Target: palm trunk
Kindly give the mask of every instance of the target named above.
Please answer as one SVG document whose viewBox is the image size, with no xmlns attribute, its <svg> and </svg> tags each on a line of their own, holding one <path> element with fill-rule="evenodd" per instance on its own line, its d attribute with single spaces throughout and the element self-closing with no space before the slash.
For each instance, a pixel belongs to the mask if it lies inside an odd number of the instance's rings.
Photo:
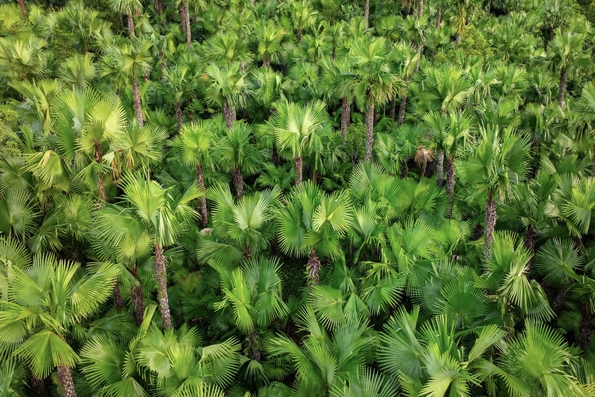
<svg viewBox="0 0 595 397">
<path fill-rule="evenodd" d="M 100 209 L 103 208 L 103 203 L 107 201 L 107 198 L 104 185 L 103 176 L 98 172 L 97 174 L 100 199 L 98 205 Z M 101 165 L 102 159 L 101 145 L 96 140 L 94 144 L 95 148 L 95 158 L 97 163 Z"/>
<path fill-rule="evenodd" d="M 208 209 L 206 201 L 206 191 L 204 181 L 204 176 L 201 163 L 197 164 L 197 183 L 202 196 L 201 199 L 201 207 L 202 221 L 203 227 L 207 227 L 209 215 L 208 213 Z"/>
<path fill-rule="evenodd" d="M 448 198 L 448 205 L 446 217 L 449 219 L 452 218 L 452 214 L 454 202 L 455 177 L 455 172 L 454 161 L 455 157 L 453 153 L 448 160 L 447 167 L 447 174 L 446 187 Z"/>
<path fill-rule="evenodd" d="M 143 288 L 142 284 L 139 279 L 139 285 L 132 287 L 131 292 L 131 299 L 134 307 L 135 317 L 138 325 L 140 326 L 142 323 L 144 315 L 144 309 Z M 135 277 L 136 275 L 136 268 L 135 270 Z"/>
<path fill-rule="evenodd" d="M 181 132 L 183 124 L 183 113 L 181 108 L 181 104 L 178 100 L 176 103 L 176 114 L 178 130 L 178 133 Z"/>
<path fill-rule="evenodd" d="M 59 364 L 58 369 L 58 376 L 60 384 L 62 388 L 63 393 L 63 397 L 76 397 L 77 395 L 75 390 L 73 381 L 72 376 L 71 368 Z"/>
<path fill-rule="evenodd" d="M 250 0 L 250 3 L 253 8 L 255 5 L 255 0 Z"/>
<path fill-rule="evenodd" d="M 281 164 L 281 160 L 279 155 L 277 146 L 275 141 L 273 141 L 272 150 L 272 161 L 275 166 L 275 167 L 279 167 Z"/>
<path fill-rule="evenodd" d="M 365 117 L 366 131 L 366 150 L 365 161 L 367 162 L 371 161 L 373 148 L 374 138 L 373 134 L 374 116 L 374 102 L 373 98 L 370 98 Z"/>
<path fill-rule="evenodd" d="M 297 156 L 296 158 L 295 156 L 295 161 L 296 181 L 296 186 L 300 185 L 302 181 L 302 173 L 303 169 L 302 158 L 301 156 Z"/>
<path fill-rule="evenodd" d="M 364 11 L 364 13 L 365 25 L 367 29 L 369 26 L 369 14 L 370 2 L 369 0 L 365 0 Z"/>
<path fill-rule="evenodd" d="M 442 10 L 441 12 L 441 7 L 438 7 L 437 9 L 436 22 L 435 27 L 436 29 L 440 29 L 441 21 L 441 16 Z"/>
<path fill-rule="evenodd" d="M 263 68 L 264 67 L 270 67 L 270 59 L 266 58 L 265 57 L 262 61 Z"/>
<path fill-rule="evenodd" d="M 419 20 L 423 14 L 424 4 L 423 0 L 418 0 L 418 5 L 417 16 Z"/>
<path fill-rule="evenodd" d="M 407 161 L 403 161 L 403 162 L 401 165 L 401 177 L 402 179 L 406 179 L 408 177 L 408 173 L 409 169 L 408 168 Z"/>
<path fill-rule="evenodd" d="M 136 118 L 140 126 L 144 125 L 142 114 L 142 112 L 140 94 L 140 93 L 138 84 L 136 76 L 132 78 L 133 88 L 134 106 Z"/>
<path fill-rule="evenodd" d="M 155 273 L 158 289 L 158 298 L 164 329 L 173 329 L 172 325 L 171 316 L 168 298 L 167 283 L 167 277 L 165 265 L 165 258 L 163 254 L 163 248 L 155 245 Z"/>
<path fill-rule="evenodd" d="M 347 141 L 346 140 L 347 128 L 349 127 L 350 123 L 350 117 L 351 119 L 350 112 L 351 105 L 348 101 L 347 98 L 343 98 L 342 100 L 342 104 L 341 127 L 341 131 L 343 142 Z"/>
<path fill-rule="evenodd" d="M 159 14 L 163 13 L 163 5 L 161 0 L 154 0 L 154 7 L 157 13 Z"/>
<path fill-rule="evenodd" d="M 128 14 L 127 19 L 129 34 L 130 38 L 136 37 L 135 36 L 135 30 L 133 16 Z"/>
<path fill-rule="evenodd" d="M 23 0 L 18 0 L 20 8 L 22 13 L 23 19 L 27 19 L 27 12 L 25 7 L 24 2 Z"/>
<path fill-rule="evenodd" d="M 490 259 L 492 255 L 493 235 L 497 218 L 496 205 L 494 199 L 494 191 L 490 188 L 488 195 L 488 199 L 486 203 L 485 223 L 484 238 L 484 255 L 486 262 Z"/>
<path fill-rule="evenodd" d="M 307 266 L 310 278 L 309 283 L 310 287 L 318 285 L 319 281 L 319 273 L 321 266 L 321 261 L 317 258 L 316 253 L 316 248 L 312 248 L 311 253 L 310 253 Z"/>
<path fill-rule="evenodd" d="M 119 285 L 119 284 L 117 280 L 114 284 L 113 294 L 114 300 L 114 305 L 116 309 L 120 309 L 124 308 L 124 304 Z"/>
<path fill-rule="evenodd" d="M 231 129 L 233 126 L 236 120 L 236 113 L 235 106 L 231 105 L 229 105 L 226 101 L 223 105 L 223 111 L 226 124 L 227 128 Z"/>
<path fill-rule="evenodd" d="M 392 121 L 395 121 L 396 117 L 396 98 L 393 97 L 392 101 L 391 99 L 390 116 L 390 117 Z"/>
<path fill-rule="evenodd" d="M 398 122 L 398 126 L 402 125 L 404 121 L 404 117 L 406 112 L 406 108 L 408 99 L 408 93 L 406 93 L 401 99 L 399 111 Z"/>
<path fill-rule="evenodd" d="M 592 174 L 591 172 L 592 177 L 595 177 L 595 149 L 594 151 L 593 161 L 592 168 Z"/>
<path fill-rule="evenodd" d="M 232 177 L 236 190 L 236 194 L 238 199 L 242 198 L 243 192 L 243 179 L 241 171 L 238 167 L 237 169 L 232 170 Z"/>
<path fill-rule="evenodd" d="M 191 50 L 192 46 L 191 32 L 189 10 L 187 6 L 185 4 L 184 9 L 185 9 L 184 16 L 184 20 L 186 36 L 186 40 L 188 49 Z"/>
<path fill-rule="evenodd" d="M 564 96 L 566 88 L 567 70 L 566 66 L 561 70 L 560 77 L 559 90 L 559 94 L 558 103 L 560 108 L 562 108 L 564 104 Z"/>
<path fill-rule="evenodd" d="M 45 383 L 44 379 L 37 378 L 35 375 L 31 374 L 30 377 L 30 383 L 31 395 L 37 397 L 48 397 L 48 392 Z"/>
<path fill-rule="evenodd" d="M 298 44 L 300 41 L 301 43 L 302 37 L 302 29 L 300 28 L 297 29 L 297 33 L 296 36 Z"/>
<path fill-rule="evenodd" d="M 589 309 L 586 304 L 582 304 L 581 311 L 582 317 L 579 330 L 579 340 L 580 344 L 584 347 L 588 346 L 590 342 L 592 330 L 592 315 Z"/>
<path fill-rule="evenodd" d="M 438 186 L 442 186 L 443 182 L 443 178 L 444 160 L 444 151 L 440 150 L 438 154 L 438 158 L 436 168 L 437 187 Z"/>
</svg>

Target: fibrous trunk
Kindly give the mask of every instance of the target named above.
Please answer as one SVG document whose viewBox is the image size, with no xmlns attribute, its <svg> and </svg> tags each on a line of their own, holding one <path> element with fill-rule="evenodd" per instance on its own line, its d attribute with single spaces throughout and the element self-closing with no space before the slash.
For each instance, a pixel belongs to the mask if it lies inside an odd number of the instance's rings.
<svg viewBox="0 0 595 397">
<path fill-rule="evenodd" d="M 159 14 L 163 13 L 163 4 L 161 0 L 154 0 L 154 7 L 157 13 Z"/>
<path fill-rule="evenodd" d="M 275 167 L 279 167 L 281 164 L 281 160 L 279 155 L 277 146 L 275 141 L 274 141 L 272 146 L 272 161 L 275 166 Z"/>
<path fill-rule="evenodd" d="M 442 186 L 443 182 L 443 178 L 444 160 L 444 151 L 439 151 L 438 156 L 437 164 L 436 166 L 436 170 L 437 186 Z"/>
<path fill-rule="evenodd" d="M 27 17 L 27 12 L 25 7 L 24 2 L 23 0 L 18 0 L 21 10 L 23 17 L 23 19 L 26 19 Z"/>
<path fill-rule="evenodd" d="M 140 94 L 138 83 L 136 77 L 133 77 L 132 80 L 133 86 L 133 90 L 135 115 L 138 122 L 140 126 L 144 125 L 142 114 L 142 112 Z"/>
<path fill-rule="evenodd" d="M 392 101 L 391 99 L 390 116 L 390 117 L 392 121 L 395 121 L 396 117 L 396 98 L 393 97 Z"/>
<path fill-rule="evenodd" d="M 438 29 L 440 29 L 441 21 L 441 7 L 439 7 L 437 8 L 436 21 L 435 28 Z"/>
<path fill-rule="evenodd" d="M 562 68 L 560 75 L 559 92 L 559 97 L 558 99 L 559 107 L 562 108 L 564 104 L 564 97 L 566 86 L 567 72 L 567 68 Z"/>
<path fill-rule="evenodd" d="M 310 253 L 307 266 L 310 278 L 309 283 L 310 287 L 318 285 L 319 281 L 319 273 L 321 266 L 321 261 L 317 258 L 316 253 L 316 249 L 312 247 L 311 253 Z"/>
<path fill-rule="evenodd" d="M 226 124 L 227 128 L 231 129 L 233 126 L 236 120 L 236 110 L 234 105 L 231 105 L 226 102 L 223 105 L 223 110 Z"/>
<path fill-rule="evenodd" d="M 48 392 L 44 380 L 36 377 L 35 375 L 31 374 L 30 377 L 30 386 L 32 393 L 33 396 L 38 397 L 48 397 Z"/>
<path fill-rule="evenodd" d="M 107 200 L 104 183 L 102 173 L 101 175 L 98 171 L 97 175 L 98 179 L 98 183 L 100 198 L 100 202 L 98 203 L 99 209 L 103 208 L 103 203 Z M 97 163 L 100 164 L 102 163 L 102 155 L 101 146 L 96 140 L 94 144 L 95 148 L 95 158 Z"/>
<path fill-rule="evenodd" d="M 424 4 L 423 0 L 419 0 L 418 2 L 418 6 L 417 15 L 418 19 L 421 18 L 421 17 L 423 13 Z"/>
<path fill-rule="evenodd" d="M 117 280 L 114 284 L 113 294 L 114 300 L 114 306 L 118 309 L 122 309 L 124 306 L 123 298 L 122 297 L 121 292 L 118 281 Z"/>
<path fill-rule="evenodd" d="M 408 168 L 407 161 L 403 161 L 403 162 L 401 166 L 401 177 L 402 179 L 406 179 L 408 177 L 408 173 L 409 169 Z"/>
<path fill-rule="evenodd" d="M 176 102 L 176 115 L 177 121 L 178 131 L 179 133 L 182 129 L 183 123 L 183 115 L 180 102 Z"/>
<path fill-rule="evenodd" d="M 207 227 L 209 215 L 208 213 L 208 209 L 206 201 L 206 192 L 202 167 L 200 163 L 197 166 L 197 181 L 198 187 L 201 193 L 201 209 L 202 221 L 203 227 Z"/>
<path fill-rule="evenodd" d="M 365 24 L 366 28 L 369 27 L 369 14 L 370 2 L 369 0 L 365 0 L 364 15 Z"/>
<path fill-rule="evenodd" d="M 595 177 L 595 149 L 594 151 L 593 161 L 592 168 L 592 177 Z"/>
<path fill-rule="evenodd" d="M 347 98 L 343 98 L 342 100 L 342 104 L 341 127 L 341 131 L 343 142 L 347 141 L 346 140 L 347 128 L 349 127 L 350 123 L 351 116 L 350 113 L 351 105 Z"/>
<path fill-rule="evenodd" d="M 238 199 L 242 197 L 243 193 L 243 178 L 240 168 L 235 168 L 237 169 L 232 170 L 232 177 L 236 190 L 236 194 Z"/>
<path fill-rule="evenodd" d="M 404 96 L 401 99 L 399 111 L 398 122 L 398 126 L 402 125 L 404 121 L 404 117 L 406 112 L 406 108 L 408 99 L 408 93 L 406 92 Z"/>
<path fill-rule="evenodd" d="M 155 245 L 155 274 L 158 290 L 158 298 L 160 310 L 163 322 L 164 329 L 172 329 L 171 317 L 168 298 L 167 283 L 167 277 L 165 265 L 165 258 L 163 254 L 163 248 Z"/>
<path fill-rule="evenodd" d="M 300 28 L 297 29 L 297 33 L 296 36 L 298 44 L 300 41 L 301 43 L 302 37 L 302 29 Z"/>
<path fill-rule="evenodd" d="M 63 391 L 63 397 L 76 397 L 76 392 L 74 386 L 71 370 L 71 368 L 61 365 L 57 369 L 59 381 Z"/>
<path fill-rule="evenodd" d="M 127 21 L 128 25 L 129 35 L 131 38 L 135 37 L 135 30 L 133 17 L 132 15 L 128 15 L 127 17 Z"/>
<path fill-rule="evenodd" d="M 296 185 L 300 185 L 302 181 L 302 173 L 303 169 L 302 158 L 301 156 L 297 156 L 296 158 L 295 156 L 295 161 L 296 181 Z"/>
<path fill-rule="evenodd" d="M 455 172 L 454 161 L 455 157 L 453 153 L 448 160 L 447 167 L 447 174 L 446 187 L 448 198 L 448 207 L 446 216 L 449 220 L 452 216 L 452 213 L 454 201 L 455 177 Z"/>
<path fill-rule="evenodd" d="M 590 343 L 592 328 L 592 314 L 586 304 L 582 304 L 581 311 L 582 317 L 581 322 L 579 330 L 579 341 L 583 347 L 587 347 Z"/>
<path fill-rule="evenodd" d="M 189 49 L 191 49 L 191 36 L 190 21 L 189 10 L 186 3 L 182 2 L 182 3 L 179 8 L 182 29 L 186 34 L 186 40 L 188 48 Z"/>
<path fill-rule="evenodd" d="M 262 61 L 263 68 L 264 67 L 270 67 L 270 59 L 266 58 L 265 57 Z"/>
<path fill-rule="evenodd" d="M 374 101 L 370 99 L 367 109 L 365 117 L 366 129 L 366 148 L 365 161 L 369 162 L 371 160 L 372 156 L 374 138 L 373 136 L 374 114 Z"/>
<path fill-rule="evenodd" d="M 137 286 L 133 286 L 131 292 L 131 299 L 134 307 L 135 317 L 138 325 L 140 326 L 143 320 L 144 314 L 144 307 L 143 290 L 142 283 L 137 279 L 139 283 Z M 134 274 L 136 278 L 136 268 Z"/>
<path fill-rule="evenodd" d="M 496 206 L 494 199 L 494 193 L 491 189 L 488 194 L 488 199 L 486 203 L 485 223 L 484 238 L 484 257 L 487 262 L 491 257 L 492 252 L 493 236 L 497 219 Z"/>
</svg>

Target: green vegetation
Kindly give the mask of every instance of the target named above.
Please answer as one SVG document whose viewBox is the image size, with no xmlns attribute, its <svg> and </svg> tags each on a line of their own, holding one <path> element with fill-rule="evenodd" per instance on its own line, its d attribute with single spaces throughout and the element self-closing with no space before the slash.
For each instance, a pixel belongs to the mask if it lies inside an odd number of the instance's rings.
<svg viewBox="0 0 595 397">
<path fill-rule="evenodd" d="M 425 0 L 340 2 L 335 0 L 140 0 L 0 1 L 0 396 L 128 397 L 332 397 L 595 396 L 595 53 L 595 3 L 590 0 Z"/>
</svg>

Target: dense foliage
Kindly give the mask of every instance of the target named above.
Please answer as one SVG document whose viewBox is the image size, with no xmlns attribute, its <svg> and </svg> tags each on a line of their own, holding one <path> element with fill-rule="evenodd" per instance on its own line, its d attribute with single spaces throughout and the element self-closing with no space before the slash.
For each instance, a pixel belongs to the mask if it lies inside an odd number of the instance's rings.
<svg viewBox="0 0 595 397">
<path fill-rule="evenodd" d="M 30 1 L 0 2 L 0 390 L 2 396 L 390 397 L 395 396 L 595 396 L 595 136 L 594 2 L 583 0 L 424 0 L 342 2 L 333 0 L 114 0 Z"/>
</svg>

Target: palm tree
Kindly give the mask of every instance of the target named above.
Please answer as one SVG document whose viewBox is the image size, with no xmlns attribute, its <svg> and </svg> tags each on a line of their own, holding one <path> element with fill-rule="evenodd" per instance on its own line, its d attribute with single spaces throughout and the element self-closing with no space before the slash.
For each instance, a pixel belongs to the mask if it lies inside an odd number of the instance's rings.
<svg viewBox="0 0 595 397">
<path fill-rule="evenodd" d="M 128 29 L 130 38 L 134 38 L 135 36 L 134 16 L 139 16 L 142 12 L 143 6 L 140 0 L 110 0 L 110 5 L 112 9 L 118 13 L 123 14 L 127 16 Z"/>
<path fill-rule="evenodd" d="M 76 397 L 71 370 L 80 359 L 65 339 L 70 337 L 69 330 L 81 321 L 97 312 L 100 306 L 111 294 L 113 285 L 118 274 L 118 268 L 112 263 L 98 263 L 91 265 L 87 271 L 82 271 L 79 263 L 58 259 L 48 254 L 34 258 L 33 263 L 28 263 L 22 268 L 12 267 L 9 276 L 11 280 L 7 300 L 2 302 L 0 315 L 5 319 L 0 327 L 3 343 L 13 344 L 18 347 L 13 354 L 26 362 L 34 376 L 44 380 L 56 367 L 61 388 L 65 397 Z"/>
<path fill-rule="evenodd" d="M 511 129 L 501 130 L 497 127 L 490 129 L 480 129 L 481 139 L 473 154 L 461 164 L 461 169 L 464 173 L 463 178 L 477 185 L 472 197 L 482 193 L 487 193 L 486 210 L 485 208 L 484 255 L 486 262 L 490 259 L 497 214 L 496 209 L 496 200 L 503 201 L 511 192 L 512 186 L 524 180 L 527 170 L 527 164 L 529 156 L 529 142 L 527 138 L 516 135 Z"/>
<path fill-rule="evenodd" d="M 271 20 L 265 21 L 257 21 L 253 34 L 253 39 L 257 46 L 256 54 L 264 67 L 270 67 L 271 61 L 275 62 L 279 62 L 279 55 L 282 51 L 281 43 L 284 37 L 285 33 L 284 29 L 278 26 Z"/>
<path fill-rule="evenodd" d="M 305 30 L 315 25 L 317 18 L 318 12 L 314 10 L 310 1 L 308 0 L 296 0 L 291 3 L 291 16 L 293 20 L 293 25 L 296 30 L 296 35 L 298 43 L 301 42 L 304 28 Z"/>
<path fill-rule="evenodd" d="M 134 212 L 131 216 L 136 216 L 146 229 L 154 248 L 155 258 L 155 276 L 158 288 L 158 298 L 164 329 L 171 329 L 172 327 L 167 288 L 167 276 L 165 264 L 164 248 L 175 243 L 178 236 L 186 229 L 196 213 L 188 204 L 201 195 L 195 183 L 180 195 L 176 197 L 172 189 L 165 189 L 156 182 L 144 177 L 138 173 L 132 173 L 124 176 L 121 185 L 125 195 L 124 200 Z"/>
<path fill-rule="evenodd" d="M 559 71 L 560 77 L 559 83 L 558 102 L 560 109 L 564 104 L 564 97 L 566 86 L 567 74 L 571 71 L 573 67 L 586 64 L 591 61 L 582 54 L 585 38 L 583 34 L 579 33 L 565 32 L 563 33 L 558 29 L 554 38 L 549 44 L 549 52 L 548 61 L 553 69 Z"/>
<path fill-rule="evenodd" d="M 279 210 L 279 241 L 282 251 L 292 256 L 299 257 L 308 254 L 308 263 L 309 281 L 311 285 L 317 285 L 319 281 L 318 275 L 321 265 L 319 255 L 338 259 L 342 254 L 340 239 L 347 231 L 351 224 L 353 210 L 350 198 L 346 191 L 337 191 L 331 195 L 325 194 L 315 185 L 310 182 L 306 182 L 295 187 L 287 199 L 285 206 Z"/>
<path fill-rule="evenodd" d="M 390 70 L 390 56 L 385 38 L 377 38 L 370 41 L 366 40 L 357 40 L 351 47 L 350 54 L 353 58 L 354 82 L 354 91 L 359 108 L 365 111 L 366 137 L 366 150 L 365 161 L 371 161 L 374 138 L 373 134 L 374 118 L 374 110 L 376 105 L 382 105 L 389 101 L 393 96 L 405 96 L 405 84 L 401 78 Z"/>
<path fill-rule="evenodd" d="M 234 63 L 222 68 L 212 62 L 207 66 L 206 71 L 209 78 L 210 85 L 207 89 L 207 98 L 210 102 L 218 105 L 222 108 L 227 128 L 231 129 L 236 121 L 236 108 L 240 106 L 245 106 L 245 98 L 244 93 L 247 92 L 247 84 L 245 80 L 245 74 L 241 69 L 239 63 Z"/>
<path fill-rule="evenodd" d="M 163 87 L 163 91 L 168 94 L 173 94 L 176 108 L 176 116 L 178 129 L 178 133 L 180 133 L 182 129 L 183 123 L 182 102 L 185 101 L 184 96 L 192 92 L 195 88 L 193 81 L 193 76 L 189 74 L 189 68 L 185 65 L 176 65 L 174 68 L 164 71 L 163 80 L 164 85 Z"/>
<path fill-rule="evenodd" d="M 46 57 L 43 48 L 47 46 L 47 41 L 30 34 L 28 40 L 19 39 L 15 38 L 11 39 L 5 38 L 0 38 L 0 62 L 1 74 L 6 77 L 17 80 L 25 80 L 31 77 L 42 77 L 46 71 Z"/>
<path fill-rule="evenodd" d="M 244 190 L 244 175 L 254 175 L 260 168 L 262 159 L 262 155 L 253 142 L 253 127 L 242 121 L 234 123 L 231 129 L 227 128 L 222 133 L 219 138 L 219 143 L 215 145 L 214 152 L 214 157 L 220 168 L 225 172 L 230 172 L 236 191 L 237 198 L 241 198 Z"/>
<path fill-rule="evenodd" d="M 197 185 L 201 194 L 201 206 L 202 223 L 205 228 L 208 223 L 208 209 L 206 201 L 206 193 L 203 167 L 213 167 L 213 159 L 210 152 L 213 148 L 213 140 L 214 136 L 213 132 L 214 124 L 206 120 L 200 120 L 200 121 L 184 125 L 179 136 L 176 139 L 175 143 L 181 152 L 181 159 L 184 164 L 195 167 L 197 172 Z"/>
<path fill-rule="evenodd" d="M 277 145 L 282 150 L 288 150 L 294 159 L 296 174 L 296 186 L 302 183 L 302 177 L 303 161 L 302 156 L 305 151 L 309 149 L 315 140 L 314 138 L 318 131 L 326 127 L 328 120 L 325 103 L 318 101 L 305 106 L 301 106 L 293 102 L 285 101 L 274 104 L 275 113 L 272 120 L 272 124 L 275 132 Z"/>
</svg>

